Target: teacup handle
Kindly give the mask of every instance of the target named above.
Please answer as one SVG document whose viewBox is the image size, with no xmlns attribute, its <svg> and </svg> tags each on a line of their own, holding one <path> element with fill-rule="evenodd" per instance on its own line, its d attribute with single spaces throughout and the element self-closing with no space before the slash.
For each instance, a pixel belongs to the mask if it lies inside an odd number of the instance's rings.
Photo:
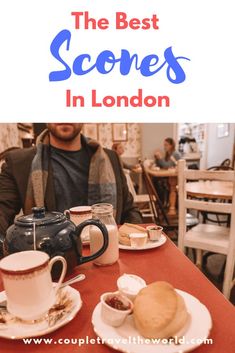
<svg viewBox="0 0 235 353">
<path fill-rule="evenodd" d="M 70 211 L 68 209 L 64 211 L 64 215 L 65 215 L 67 219 L 70 219 Z"/>
<path fill-rule="evenodd" d="M 64 279 L 67 269 L 67 263 L 64 257 L 60 256 L 55 256 L 49 261 L 49 265 L 50 271 L 52 270 L 52 266 L 53 266 L 55 262 L 60 261 L 62 264 L 62 271 L 58 282 L 55 287 L 55 294 L 56 294 L 62 283 Z"/>
</svg>

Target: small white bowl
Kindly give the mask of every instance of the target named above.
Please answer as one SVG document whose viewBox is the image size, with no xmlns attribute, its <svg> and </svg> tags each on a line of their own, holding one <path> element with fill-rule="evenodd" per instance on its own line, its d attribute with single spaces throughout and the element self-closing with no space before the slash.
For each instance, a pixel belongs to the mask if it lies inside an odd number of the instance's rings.
<svg viewBox="0 0 235 353">
<path fill-rule="evenodd" d="M 128 236 L 130 237 L 131 247 L 134 248 L 141 248 L 145 246 L 147 242 L 148 237 L 147 233 L 132 233 Z"/>
<path fill-rule="evenodd" d="M 163 229 L 163 227 L 159 226 L 155 225 L 157 226 L 149 226 L 146 228 L 148 232 L 149 238 L 152 241 L 159 241 L 161 237 Z"/>
<path fill-rule="evenodd" d="M 117 327 L 121 325 L 129 314 L 132 312 L 133 308 L 133 303 L 126 297 L 122 295 L 118 292 L 108 292 L 103 294 L 100 298 L 102 306 L 101 307 L 101 316 L 104 321 L 108 324 L 114 327 Z M 108 298 L 110 298 L 114 297 L 114 296 L 121 300 L 124 304 L 129 306 L 129 309 L 125 310 L 119 310 L 112 307 L 105 302 Z"/>
<path fill-rule="evenodd" d="M 130 274 L 124 274 L 118 278 L 117 282 L 117 286 L 120 293 L 128 298 L 133 302 L 135 299 L 137 295 L 142 288 L 146 287 L 146 282 L 140 277 L 136 275 Z M 133 285 L 133 279 L 137 281 L 139 284 L 138 289 L 137 287 L 136 291 Z M 126 282 L 127 285 L 126 286 L 123 279 L 125 276 L 127 277 Z M 128 285 L 128 276 L 130 279 L 130 285 Z"/>
</svg>

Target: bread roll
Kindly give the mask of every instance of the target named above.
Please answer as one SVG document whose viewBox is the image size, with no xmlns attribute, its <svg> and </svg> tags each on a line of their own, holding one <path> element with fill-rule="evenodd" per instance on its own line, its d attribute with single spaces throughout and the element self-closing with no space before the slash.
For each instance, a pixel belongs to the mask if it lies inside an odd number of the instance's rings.
<svg viewBox="0 0 235 353">
<path fill-rule="evenodd" d="M 139 332 L 143 337 L 151 339 L 157 338 L 162 339 L 176 336 L 179 331 L 182 335 L 182 329 L 186 326 L 188 319 L 188 315 L 183 298 L 174 290 L 173 286 L 166 282 L 154 282 L 141 290 L 137 296 L 134 303 L 134 309 L 133 314 L 136 327 Z"/>
<path fill-rule="evenodd" d="M 128 223 L 124 223 L 119 229 L 119 243 L 124 245 L 131 246 L 130 239 L 129 235 L 132 233 L 146 233 L 146 229 L 140 226 L 133 224 Z"/>
</svg>

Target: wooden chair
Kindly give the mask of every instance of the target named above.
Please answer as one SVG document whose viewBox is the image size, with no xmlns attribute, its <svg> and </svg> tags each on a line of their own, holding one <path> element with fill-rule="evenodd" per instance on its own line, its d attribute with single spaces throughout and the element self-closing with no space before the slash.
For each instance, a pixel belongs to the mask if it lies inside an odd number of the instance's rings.
<svg viewBox="0 0 235 353">
<path fill-rule="evenodd" d="M 231 214 L 222 214 L 217 212 L 211 213 L 203 211 L 201 212 L 203 219 L 203 223 L 216 223 L 221 226 L 223 225 L 229 228 L 231 219 Z M 235 169 L 230 166 L 231 162 L 230 159 L 225 159 L 221 164 L 217 166 L 213 166 L 207 169 L 207 170 L 214 171 L 230 171 Z M 203 259 L 202 264 L 203 267 L 211 277 L 214 277 L 207 268 L 207 264 L 208 260 L 209 257 L 214 255 L 214 253 L 212 252 L 207 252 L 207 253 L 203 255 Z M 217 278 L 217 280 L 221 282 L 223 279 L 225 267 L 225 262 Z M 226 202 L 228 201 L 221 199 L 223 200 L 215 200 L 218 202 Z M 205 201 L 207 201 L 206 198 Z"/>
<path fill-rule="evenodd" d="M 126 177 L 128 188 L 133 197 L 134 201 L 134 203 L 138 206 L 143 218 L 150 218 L 153 220 L 154 220 L 153 215 L 153 211 L 149 196 L 148 194 L 137 194 L 134 187 L 130 174 L 130 170 L 124 169 L 123 169 Z M 146 206 L 147 204 L 147 207 L 140 207 L 142 206 Z"/>
<path fill-rule="evenodd" d="M 231 167 L 231 160 L 228 158 L 226 158 L 221 164 L 221 166 L 224 166 Z"/>
<path fill-rule="evenodd" d="M 8 148 L 0 153 L 0 170 L 1 172 L 1 167 L 4 162 L 6 156 L 8 152 L 9 152 L 13 150 L 19 149 L 21 147 L 14 147 L 16 146 Z"/>
<path fill-rule="evenodd" d="M 184 159 L 178 162 L 178 174 L 179 196 L 179 231 L 178 246 L 183 252 L 187 246 L 196 250 L 197 256 L 197 265 L 201 265 L 203 251 L 211 251 L 215 253 L 224 254 L 226 257 L 226 262 L 223 286 L 223 292 L 226 297 L 229 298 L 233 282 L 233 276 L 235 261 L 235 193 L 233 193 L 232 203 L 210 202 L 202 200 L 193 200 L 187 198 L 186 185 L 187 180 L 208 180 L 231 181 L 235 185 L 235 171 L 216 171 L 186 170 Z M 188 208 L 201 211 L 216 212 L 224 214 L 231 214 L 231 221 L 230 228 L 211 224 L 199 224 L 188 231 L 186 229 L 186 220 L 185 222 L 186 211 Z"/>
<path fill-rule="evenodd" d="M 170 220 L 165 210 L 161 200 L 154 186 L 150 176 L 149 175 L 145 168 L 145 164 L 140 161 L 139 162 L 142 169 L 143 178 L 150 200 L 152 206 L 153 214 L 154 219 L 155 223 L 163 227 L 165 231 L 169 236 L 169 233 L 172 234 L 171 239 L 173 240 L 177 240 L 178 234 L 178 222 L 176 218 L 173 222 Z M 186 216 L 186 221 L 188 229 L 189 228 L 195 225 L 199 222 L 197 218 L 192 215 L 188 213 Z"/>
<path fill-rule="evenodd" d="M 232 162 L 231 166 L 235 168 L 235 143 L 234 141 L 233 147 L 233 151 Z"/>
<path fill-rule="evenodd" d="M 222 170 L 224 171 L 233 170 L 235 169 L 229 166 L 225 165 L 220 164 L 222 165 L 217 166 L 213 166 L 207 169 L 207 170 L 216 171 Z"/>
<path fill-rule="evenodd" d="M 141 166 L 143 178 L 147 191 L 150 202 L 152 206 L 151 207 L 153 211 L 154 222 L 162 226 L 170 226 L 170 224 L 167 216 L 162 203 L 156 191 L 151 179 L 145 169 L 144 165 L 140 160 L 139 162 L 140 166 Z"/>
<path fill-rule="evenodd" d="M 203 223 L 207 223 L 208 222 L 213 223 L 217 223 L 218 225 L 222 225 L 229 226 L 230 222 L 230 215 L 222 215 L 217 212 L 214 213 L 204 212 L 205 211 L 201 212 L 203 219 Z M 229 159 L 225 159 L 219 166 L 214 166 L 207 169 L 207 170 L 212 171 L 225 171 L 234 170 L 233 168 L 228 165 L 228 162 L 230 165 L 230 161 Z M 223 202 L 224 202 L 224 200 L 218 200 L 216 201 Z"/>
</svg>

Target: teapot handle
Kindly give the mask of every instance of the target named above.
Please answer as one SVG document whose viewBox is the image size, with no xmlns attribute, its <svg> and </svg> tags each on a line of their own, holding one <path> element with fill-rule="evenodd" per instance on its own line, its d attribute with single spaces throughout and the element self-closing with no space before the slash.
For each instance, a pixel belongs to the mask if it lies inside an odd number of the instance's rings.
<svg viewBox="0 0 235 353">
<path fill-rule="evenodd" d="M 108 231 L 105 225 L 98 219 L 89 219 L 76 226 L 76 230 L 75 233 L 70 234 L 70 237 L 77 256 L 78 264 L 79 265 L 87 262 L 92 261 L 103 254 L 107 248 L 109 243 Z M 87 256 L 84 257 L 80 255 L 77 249 L 77 243 L 76 238 L 80 236 L 82 231 L 86 226 L 91 226 L 89 225 L 93 225 L 99 228 L 103 236 L 104 242 L 103 241 L 103 246 L 95 253 L 91 255 Z M 74 234 L 77 236 L 75 237 L 74 238 Z"/>
</svg>

